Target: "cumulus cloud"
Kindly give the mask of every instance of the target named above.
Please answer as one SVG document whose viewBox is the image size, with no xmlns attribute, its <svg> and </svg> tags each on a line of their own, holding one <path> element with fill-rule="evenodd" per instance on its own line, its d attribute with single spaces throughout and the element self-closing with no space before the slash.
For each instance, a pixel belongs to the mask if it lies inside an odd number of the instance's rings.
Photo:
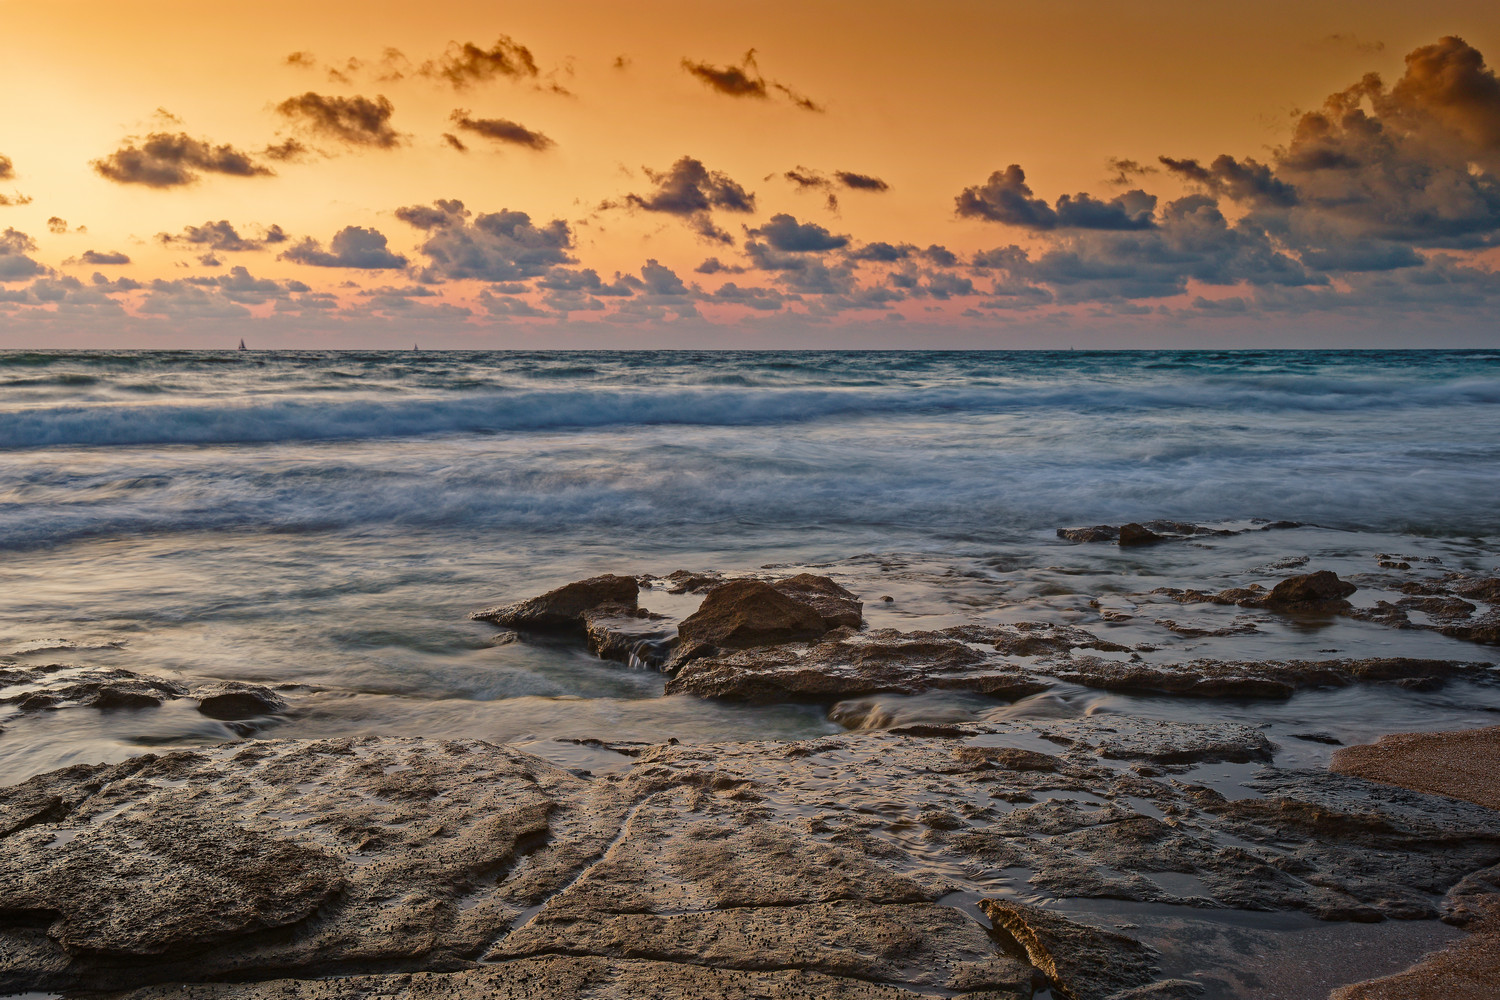
<svg viewBox="0 0 1500 1000">
<path fill-rule="evenodd" d="M 518 79 L 534 79 L 539 76 L 539 69 L 531 51 L 508 36 L 501 35 L 491 48 L 483 48 L 471 42 L 450 44 L 448 51 L 440 58 L 424 63 L 418 71 L 424 76 L 442 80 L 459 89 L 501 78 Z"/>
<path fill-rule="evenodd" d="M 799 166 L 782 174 L 784 178 L 789 181 L 800 191 L 817 190 L 825 193 L 827 207 L 834 212 L 839 206 L 836 190 L 840 188 L 857 191 L 882 192 L 889 190 L 889 184 L 876 176 L 838 169 L 830 178 L 818 171 Z"/>
<path fill-rule="evenodd" d="M 117 251 L 96 251 L 91 249 L 86 251 L 76 259 L 76 263 L 98 266 L 114 266 L 127 265 L 131 263 L 131 258 L 125 253 Z"/>
<path fill-rule="evenodd" d="M 159 189 L 185 186 L 196 182 L 203 172 L 239 177 L 270 176 L 274 171 L 257 162 L 249 155 L 227 144 L 218 145 L 180 133 L 157 132 L 140 139 L 132 139 L 105 157 L 91 162 L 95 171 L 107 179 L 120 184 L 136 184 Z"/>
<path fill-rule="evenodd" d="M 738 64 L 719 65 L 683 58 L 681 64 L 684 70 L 715 92 L 735 98 L 767 99 L 773 91 L 782 95 L 795 106 L 810 111 L 819 112 L 823 110 L 816 102 L 780 82 L 765 79 L 760 72 L 755 57 L 755 49 L 750 49 Z"/>
<path fill-rule="evenodd" d="M 555 145 L 555 141 L 540 132 L 529 129 L 518 123 L 505 119 L 478 119 L 471 117 L 467 110 L 455 110 L 450 117 L 457 128 L 497 142 L 525 147 L 538 151 L 547 149 Z"/>
<path fill-rule="evenodd" d="M 421 281 L 432 283 L 447 280 L 477 280 L 491 282 L 513 282 L 542 277 L 558 266 L 577 263 L 570 253 L 574 243 L 571 228 L 559 218 L 536 226 L 527 212 L 505 210 L 495 213 L 482 213 L 469 222 L 471 214 L 459 200 L 441 200 L 430 206 L 415 206 L 396 210 L 397 217 L 428 234 L 418 250 L 429 261 L 420 273 Z"/>
<path fill-rule="evenodd" d="M 268 246 L 286 242 L 288 238 L 279 225 L 271 225 L 260 238 L 243 237 L 228 220 L 211 221 L 199 226 L 188 226 L 179 234 L 158 233 L 156 239 L 165 246 L 175 246 L 182 245 L 222 252 L 242 252 L 262 250 Z"/>
<path fill-rule="evenodd" d="M 306 238 L 278 256 L 280 259 L 311 266 L 374 270 L 397 269 L 407 267 L 407 258 L 393 253 L 388 248 L 386 236 L 376 230 L 355 226 L 348 226 L 337 232 L 330 242 L 328 251 L 324 251 L 320 243 L 312 238 Z"/>
<path fill-rule="evenodd" d="M 0 282 L 16 282 L 46 274 L 49 270 L 28 255 L 37 249 L 34 241 L 28 234 L 7 227 L 0 235 Z"/>
<path fill-rule="evenodd" d="M 1159 161 L 1170 173 L 1203 187 L 1212 193 L 1236 201 L 1262 205 L 1289 206 L 1297 202 L 1296 188 L 1274 176 L 1271 167 L 1248 158 L 1241 162 L 1228 155 L 1219 155 L 1207 168 L 1194 159 L 1176 159 L 1166 156 L 1159 157 Z"/>
<path fill-rule="evenodd" d="M 745 213 L 754 211 L 756 197 L 722 172 L 708 170 L 702 162 L 690 156 L 683 156 L 664 172 L 642 168 L 656 189 L 646 194 L 627 194 L 624 204 L 632 207 L 681 217 L 704 238 L 723 243 L 732 242 L 732 238 L 712 222 L 711 213 L 716 210 Z M 607 201 L 602 207 L 616 207 Z"/>
<path fill-rule="evenodd" d="M 842 170 L 837 170 L 834 175 L 837 181 L 846 188 L 856 190 L 882 192 L 889 190 L 889 184 L 880 178 L 865 174 Z"/>
<path fill-rule="evenodd" d="M 401 145 L 402 137 L 389 123 L 395 108 L 384 95 L 378 95 L 373 100 L 362 96 L 346 97 L 326 96 L 310 91 L 282 102 L 275 109 L 282 115 L 314 133 L 347 145 L 389 149 Z"/>
<path fill-rule="evenodd" d="M 984 184 L 964 189 L 956 198 L 957 215 L 1018 226 L 1035 230 L 1075 229 L 1128 230 L 1153 228 L 1156 197 L 1136 188 L 1106 202 L 1084 193 L 1060 196 L 1054 206 L 1034 196 L 1020 165 L 1012 164 L 1003 171 L 994 171 Z"/>
<path fill-rule="evenodd" d="M 9 180 L 15 177 L 14 165 L 11 158 L 4 155 L 0 155 L 0 180 Z"/>
<path fill-rule="evenodd" d="M 834 234 L 824 227 L 813 223 L 799 223 L 794 216 L 784 213 L 779 213 L 772 216 L 771 220 L 759 227 L 748 231 L 751 236 L 763 238 L 774 250 L 798 253 L 819 252 L 837 249 L 847 246 L 850 241 L 848 236 Z"/>
</svg>

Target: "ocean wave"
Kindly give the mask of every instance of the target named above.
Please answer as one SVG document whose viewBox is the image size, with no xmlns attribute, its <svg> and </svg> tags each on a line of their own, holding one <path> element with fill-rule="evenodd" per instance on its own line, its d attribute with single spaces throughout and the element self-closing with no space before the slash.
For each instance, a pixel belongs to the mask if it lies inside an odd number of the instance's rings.
<svg viewBox="0 0 1500 1000">
<path fill-rule="evenodd" d="M 1169 382 L 1051 381 L 975 387 L 901 385 L 878 388 L 650 388 L 584 387 L 555 390 L 486 391 L 393 398 L 391 393 L 333 400 L 306 395 L 272 395 L 153 404 L 113 403 L 22 406 L 0 411 L 0 449 L 185 444 L 233 444 L 413 437 L 447 434 L 483 434 L 660 425 L 739 427 L 804 423 L 835 418 L 929 415 L 957 418 L 1021 412 L 1055 411 L 1058 415 L 1205 412 L 1236 415 L 1247 421 L 1285 420 L 1301 414 L 1492 406 L 1500 403 L 1500 380 L 1472 377 L 1436 381 L 1275 376 L 1256 379 L 1207 378 Z"/>
</svg>

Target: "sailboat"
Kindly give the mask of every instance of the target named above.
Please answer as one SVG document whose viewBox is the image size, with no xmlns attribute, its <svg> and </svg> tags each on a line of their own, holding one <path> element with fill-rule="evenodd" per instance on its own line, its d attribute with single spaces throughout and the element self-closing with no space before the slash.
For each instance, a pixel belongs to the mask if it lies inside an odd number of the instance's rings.
<svg viewBox="0 0 1500 1000">
<path fill-rule="evenodd" d="M 412 350 L 415 351 L 413 352 L 418 351 L 418 347 L 416 343 L 414 343 L 413 346 Z"/>
<path fill-rule="evenodd" d="M 237 350 L 240 351 L 246 351 L 247 349 L 245 342 L 242 337 L 239 342 Z"/>
</svg>

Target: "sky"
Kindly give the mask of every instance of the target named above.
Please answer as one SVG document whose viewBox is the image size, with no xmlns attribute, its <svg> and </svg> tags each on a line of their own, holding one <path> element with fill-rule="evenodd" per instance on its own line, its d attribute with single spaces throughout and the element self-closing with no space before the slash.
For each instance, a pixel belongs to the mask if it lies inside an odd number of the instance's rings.
<svg viewBox="0 0 1500 1000">
<path fill-rule="evenodd" d="M 251 5 L 0 0 L 0 347 L 334 347 L 1247 347 L 1486 347 L 1500 345 L 1500 27 L 1491 2 L 1265 2 L 1250 9 L 1189 2 L 738 2 L 370 3 L 267 0 Z"/>
</svg>

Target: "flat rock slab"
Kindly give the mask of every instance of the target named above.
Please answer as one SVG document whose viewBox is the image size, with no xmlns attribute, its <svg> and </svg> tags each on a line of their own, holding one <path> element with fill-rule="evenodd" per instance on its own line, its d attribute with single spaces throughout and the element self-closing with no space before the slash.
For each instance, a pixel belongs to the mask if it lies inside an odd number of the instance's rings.
<svg viewBox="0 0 1500 1000">
<path fill-rule="evenodd" d="M 1335 751 L 1330 767 L 1333 771 L 1430 793 L 1449 796 L 1500 810 L 1500 726 L 1478 730 L 1386 735 L 1374 744 L 1345 747 Z"/>
<path fill-rule="evenodd" d="M 1230 799 L 1193 781 L 1207 761 L 1257 761 L 1268 752 L 1260 732 L 1231 724 L 1189 726 L 1107 717 L 835 735 L 811 741 L 632 746 L 626 765 L 603 776 L 577 775 L 510 747 L 403 739 L 250 742 L 54 772 L 0 792 L 0 992 L 137 990 L 136 997 L 436 996 L 492 997 L 937 997 L 1027 1000 L 1042 982 L 1057 996 L 1182 996 L 1183 984 L 1154 983 L 1145 948 L 1033 905 L 1064 897 L 1314 913 L 1330 920 L 1435 917 L 1443 895 L 1500 873 L 1500 815 L 1477 805 L 1330 773 L 1261 768 L 1246 798 Z M 997 932 L 967 897 L 1021 905 L 994 888 L 1008 882 L 1027 894 L 1036 952 Z M 1113 959 L 1089 967 L 1070 943 L 1088 940 Z"/>
<path fill-rule="evenodd" d="M 880 692 L 915 693 L 938 688 L 964 690 L 1015 700 L 1048 687 L 999 657 L 938 632 L 902 632 L 886 629 L 865 633 L 838 632 L 838 638 L 814 644 L 784 644 L 688 661 L 667 684 L 667 693 L 688 693 L 704 697 L 756 702 L 809 700 L 827 701 Z"/>
</svg>

